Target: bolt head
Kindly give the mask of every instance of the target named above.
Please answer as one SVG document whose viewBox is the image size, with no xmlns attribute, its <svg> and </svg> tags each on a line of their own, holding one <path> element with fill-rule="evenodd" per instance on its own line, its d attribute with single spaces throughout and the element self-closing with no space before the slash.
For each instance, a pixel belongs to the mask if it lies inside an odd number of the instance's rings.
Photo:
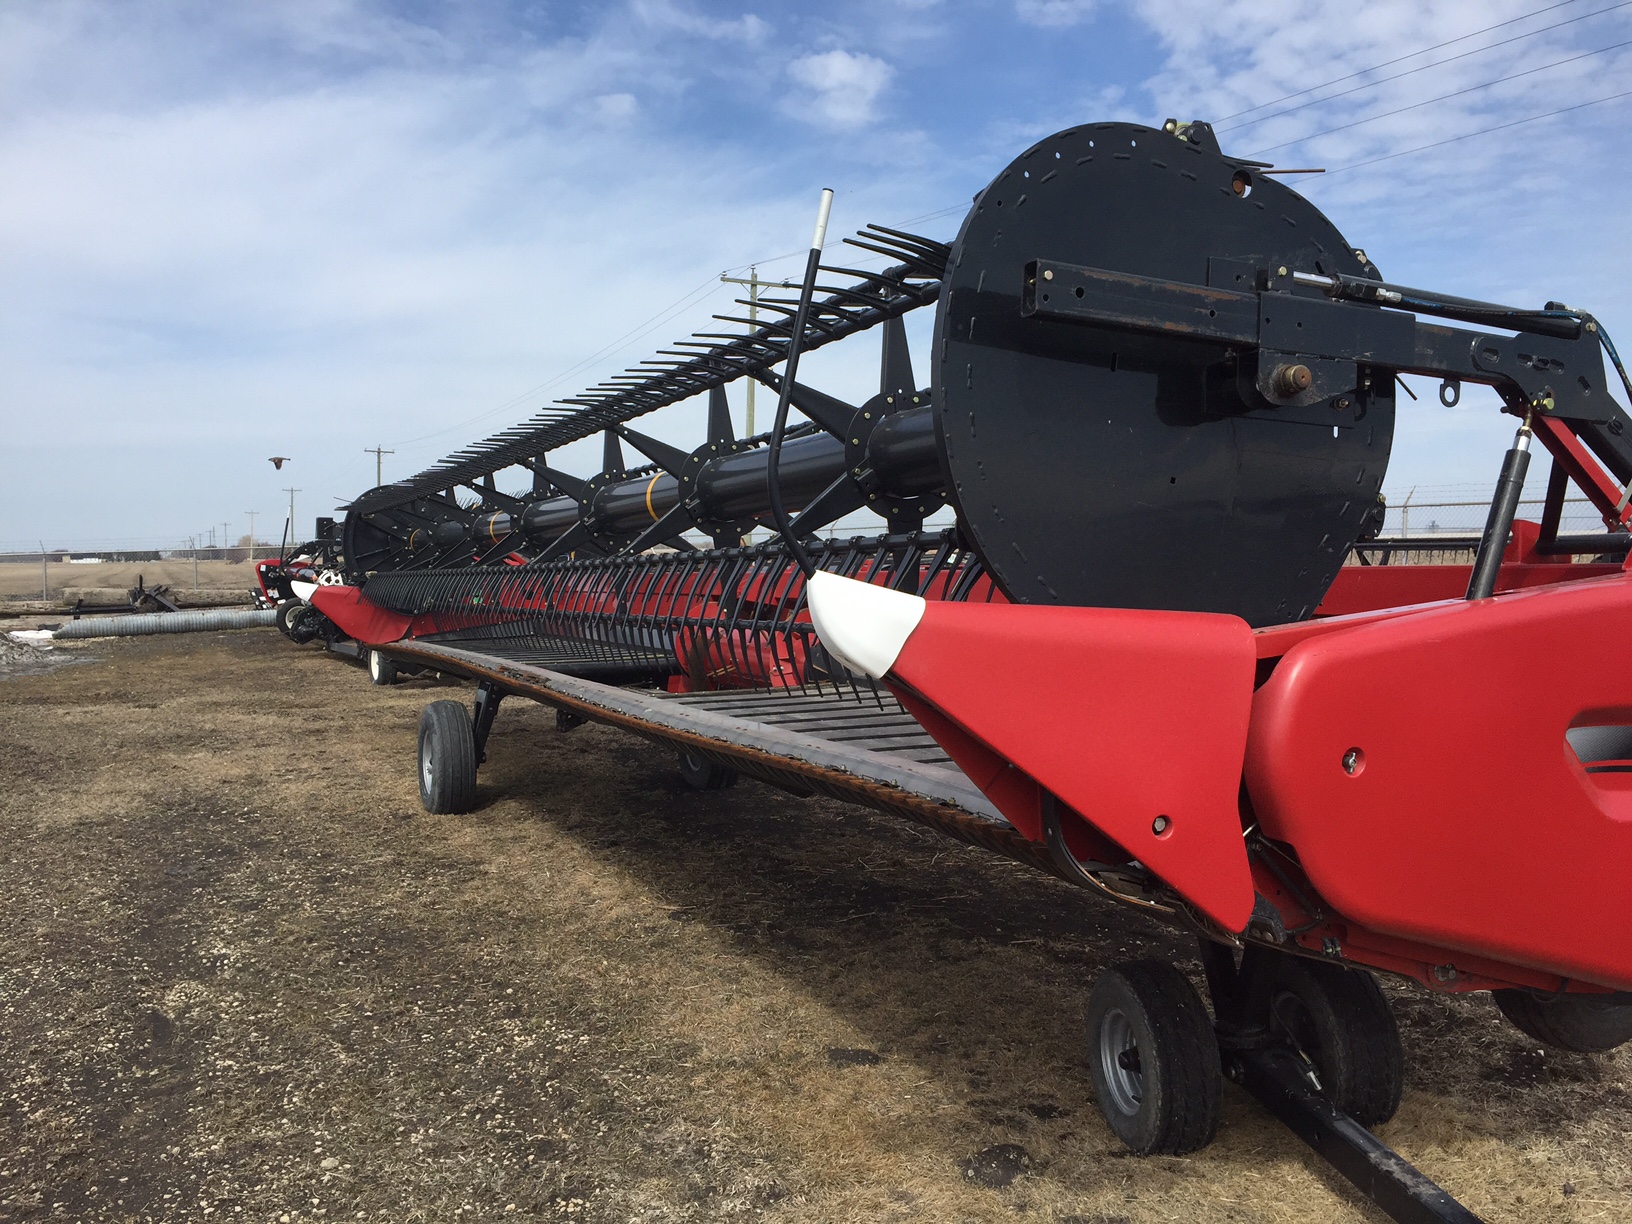
<svg viewBox="0 0 1632 1224">
<path fill-rule="evenodd" d="M 1051 281 L 1054 277 L 1054 272 L 1050 269 L 1045 269 L 1043 272 L 1043 279 Z"/>
</svg>

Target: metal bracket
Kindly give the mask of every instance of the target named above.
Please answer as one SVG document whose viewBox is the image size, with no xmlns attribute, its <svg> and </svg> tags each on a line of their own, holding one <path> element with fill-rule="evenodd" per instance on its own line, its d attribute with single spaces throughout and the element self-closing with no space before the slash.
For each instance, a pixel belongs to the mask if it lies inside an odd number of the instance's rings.
<svg viewBox="0 0 1632 1224">
<path fill-rule="evenodd" d="M 472 721 L 478 766 L 486 760 L 485 746 L 500 704 L 504 695 L 503 690 L 490 681 L 482 681 L 477 687 Z"/>
</svg>

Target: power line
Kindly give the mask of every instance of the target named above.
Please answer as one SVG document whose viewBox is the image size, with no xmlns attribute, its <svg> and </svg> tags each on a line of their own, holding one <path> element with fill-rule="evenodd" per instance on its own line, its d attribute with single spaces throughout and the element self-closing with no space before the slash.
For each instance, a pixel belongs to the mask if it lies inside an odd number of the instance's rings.
<svg viewBox="0 0 1632 1224">
<path fill-rule="evenodd" d="M 1518 23 L 1557 9 L 1579 2 L 1579 0 L 1560 0 L 1560 2 L 1440 43 L 1405 54 L 1394 59 L 1359 70 L 1321 84 L 1298 91 L 1220 118 L 1217 123 L 1221 124 L 1262 109 L 1371 73 L 1415 57 L 1438 50 L 1512 24 Z"/>
<path fill-rule="evenodd" d="M 1464 140 L 1632 96 L 1632 89 L 1614 95 L 1522 118 L 1453 137 L 1344 166 L 1327 172 L 1327 177 Z"/>
<path fill-rule="evenodd" d="M 1534 74 L 1632 45 L 1631 39 L 1613 45 L 1586 52 L 1544 65 L 1503 76 L 1492 81 L 1458 90 L 1393 110 L 1374 115 L 1277 145 L 1254 151 L 1254 156 L 1273 152 L 1382 119 L 1397 115 Z"/>
<path fill-rule="evenodd" d="M 1347 96 L 1386 83 L 1451 63 L 1603 14 L 1632 6 L 1632 0 L 1621 0 L 1604 8 L 1440 60 L 1372 81 L 1263 116 L 1237 124 L 1230 128 L 1219 128 L 1218 131 L 1230 131 L 1257 124 Z"/>
</svg>

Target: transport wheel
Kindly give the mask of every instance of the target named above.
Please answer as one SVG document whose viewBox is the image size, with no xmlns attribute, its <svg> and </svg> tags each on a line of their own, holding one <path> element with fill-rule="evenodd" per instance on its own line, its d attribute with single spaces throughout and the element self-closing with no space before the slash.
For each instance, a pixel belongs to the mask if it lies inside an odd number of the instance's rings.
<svg viewBox="0 0 1632 1224">
<path fill-rule="evenodd" d="M 293 636 L 291 626 L 291 620 L 293 616 L 303 605 L 297 600 L 288 600 L 277 605 L 276 626 L 286 636 Z"/>
<path fill-rule="evenodd" d="M 477 757 L 474 730 L 469 714 L 460 702 L 444 700 L 430 703 L 421 714 L 418 745 L 418 763 L 420 798 L 425 811 L 438 814 L 455 814 L 468 812 L 474 808 L 476 800 Z"/>
<path fill-rule="evenodd" d="M 679 755 L 679 766 L 682 777 L 692 787 L 699 790 L 717 790 L 735 785 L 739 777 L 736 771 L 714 763 L 690 751 L 681 751 Z"/>
<path fill-rule="evenodd" d="M 371 682 L 375 685 L 384 686 L 397 684 L 398 678 L 398 671 L 396 663 L 376 650 L 370 649 L 368 653 L 368 665 Z"/>
<path fill-rule="evenodd" d="M 1632 1039 L 1632 1005 L 1622 1002 L 1611 1002 L 1584 995 L 1542 995 L 1519 989 L 1492 990 L 1494 1000 L 1504 1016 L 1520 1030 L 1543 1044 L 1571 1052 L 1593 1053 L 1611 1050 Z"/>
<path fill-rule="evenodd" d="M 316 639 L 322 632 L 324 618 L 315 608 L 305 604 L 296 604 L 288 614 L 286 632 L 290 639 L 298 644 L 306 644 Z"/>
<path fill-rule="evenodd" d="M 1204 1005 L 1187 978 L 1171 964 L 1149 959 L 1122 964 L 1100 974 L 1087 1003 L 1092 1075 L 1102 1114 L 1118 1137 L 1137 1154 L 1182 1154 L 1199 1150 L 1212 1140 L 1218 1126 L 1221 1071 L 1217 1042 Z"/>
<path fill-rule="evenodd" d="M 1268 1021 L 1271 1031 L 1294 1047 L 1313 1068 L 1323 1094 L 1334 1106 L 1368 1128 L 1392 1119 L 1400 1101 L 1403 1085 L 1403 1053 L 1392 1009 L 1373 976 L 1365 971 L 1283 955 L 1277 957 L 1270 996 Z"/>
</svg>

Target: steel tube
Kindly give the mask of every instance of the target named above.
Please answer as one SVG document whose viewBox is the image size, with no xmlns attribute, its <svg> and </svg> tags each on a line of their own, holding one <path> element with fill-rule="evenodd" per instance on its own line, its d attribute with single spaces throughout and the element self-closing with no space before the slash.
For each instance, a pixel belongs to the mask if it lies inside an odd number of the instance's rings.
<svg viewBox="0 0 1632 1224">
<path fill-rule="evenodd" d="M 618 537 L 640 532 L 680 503 L 680 482 L 665 472 L 611 483 L 596 493 L 585 514 L 574 499 L 559 496 L 530 504 L 519 514 L 519 530 L 535 543 L 549 543 L 586 516 L 596 529 Z M 908 497 L 934 492 L 944 485 L 931 408 L 926 405 L 888 416 L 878 424 L 868 441 L 866 460 L 890 495 Z M 703 465 L 696 477 L 697 512 L 700 526 L 721 526 L 763 516 L 769 513 L 768 450 L 762 447 L 722 456 Z M 784 501 L 795 510 L 803 508 L 846 469 L 847 451 L 841 440 L 820 432 L 788 440 L 783 447 L 780 468 Z M 514 526 L 518 519 L 496 514 L 477 520 L 479 529 L 489 517 Z M 454 525 L 445 523 L 437 531 L 453 531 Z"/>
<path fill-rule="evenodd" d="M 1490 597 L 1494 591 L 1530 460 L 1529 446 L 1532 435 L 1528 421 L 1519 429 L 1513 447 L 1505 454 L 1503 466 L 1476 557 L 1466 597 L 1470 601 Z"/>
</svg>

